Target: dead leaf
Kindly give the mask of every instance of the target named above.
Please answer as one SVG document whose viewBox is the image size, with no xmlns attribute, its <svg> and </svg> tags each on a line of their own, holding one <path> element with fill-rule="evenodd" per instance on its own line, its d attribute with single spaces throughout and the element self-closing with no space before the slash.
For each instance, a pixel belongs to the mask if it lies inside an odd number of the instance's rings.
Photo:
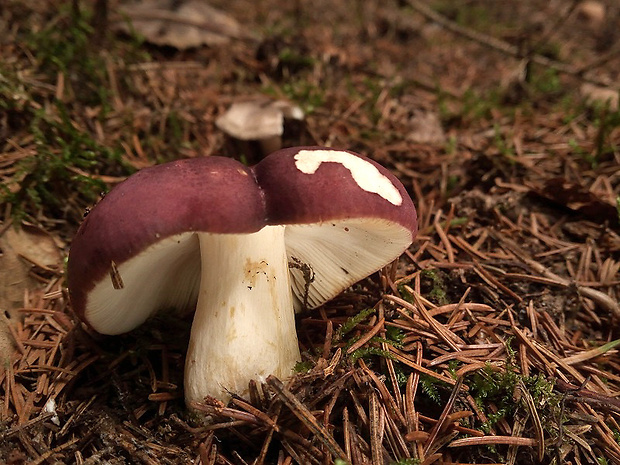
<svg viewBox="0 0 620 465">
<path fill-rule="evenodd" d="M 30 271 L 35 266 L 48 270 L 60 270 L 62 265 L 62 254 L 51 236 L 35 226 L 24 225 L 17 228 L 10 226 L 0 237 L 0 311 L 3 315 L 0 319 L 0 353 L 11 354 L 13 345 L 13 339 L 8 328 L 11 320 L 18 319 L 20 315 L 15 309 L 23 307 L 24 293 L 26 289 L 33 289 L 40 286 L 40 282 L 32 277 Z"/>
<path fill-rule="evenodd" d="M 601 197 L 600 196 L 577 183 L 572 182 L 560 177 L 557 177 L 546 180 L 543 186 L 530 186 L 533 193 L 562 206 L 579 213 L 588 218 L 594 219 L 600 224 L 607 221 L 614 225 L 618 220 L 617 210 L 615 205 L 610 201 Z"/>
<path fill-rule="evenodd" d="M 407 139 L 415 143 L 421 144 L 442 145 L 446 143 L 446 137 L 438 114 L 432 111 L 414 110 L 410 122 L 412 129 L 407 136 Z"/>
<path fill-rule="evenodd" d="M 5 368 L 9 364 L 11 355 L 13 354 L 15 347 L 15 343 L 13 337 L 9 328 L 10 320 L 7 315 L 8 314 L 0 313 L 0 373 L 2 373 Z"/>
<path fill-rule="evenodd" d="M 121 6 L 119 11 L 120 17 L 115 23 L 116 29 L 126 33 L 134 31 L 142 35 L 147 41 L 156 45 L 174 47 L 178 49 L 185 49 L 203 46 L 219 46 L 227 43 L 232 39 L 256 39 L 256 37 L 229 15 L 199 0 L 189 0 L 182 2 L 171 0 L 143 0 L 125 4 Z"/>
<path fill-rule="evenodd" d="M 8 245 L 13 252 L 25 259 L 32 264 L 36 265 L 43 269 L 56 268 L 62 263 L 62 256 L 56 243 L 52 237 L 46 232 L 36 227 L 29 225 L 23 225 L 19 228 L 15 228 L 11 227 L 7 229 L 3 236 L 6 242 L 4 246 Z"/>
<path fill-rule="evenodd" d="M 600 222 L 594 222 L 579 220 L 580 221 L 568 222 L 561 227 L 565 232 L 584 242 L 589 238 L 595 237 L 600 247 L 611 252 L 616 252 L 620 251 L 620 236 L 616 232 L 609 228 L 603 228 Z"/>
</svg>

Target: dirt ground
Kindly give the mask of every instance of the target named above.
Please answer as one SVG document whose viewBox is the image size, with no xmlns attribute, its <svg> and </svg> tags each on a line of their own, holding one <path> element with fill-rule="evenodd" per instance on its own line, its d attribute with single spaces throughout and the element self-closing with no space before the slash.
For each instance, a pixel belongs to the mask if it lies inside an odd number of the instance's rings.
<svg viewBox="0 0 620 465">
<path fill-rule="evenodd" d="M 34 1 L 6 0 L 0 8 L 0 303 L 3 314 L 0 327 L 0 462 L 10 464 L 331 464 L 620 464 L 620 356 L 618 352 L 620 309 L 620 113 L 617 106 L 620 77 L 620 8 L 614 0 L 314 1 L 237 0 L 208 2 L 222 14 L 203 11 L 204 2 Z M 418 208 L 419 236 L 397 262 L 359 283 L 315 311 L 298 314 L 297 327 L 303 359 L 292 379 L 250 385 L 250 399 L 233 399 L 229 406 L 207 398 L 199 410 L 213 418 L 209 424 L 188 411 L 183 400 L 183 367 L 190 321 L 160 318 L 129 334 L 106 338 L 87 329 L 74 314 L 67 296 L 64 269 L 72 238 L 84 215 L 106 191 L 140 168 L 176 159 L 223 155 L 251 164 L 263 157 L 259 144 L 229 138 L 215 123 L 233 102 L 254 100 L 290 102 L 304 110 L 303 120 L 286 120 L 282 145 L 323 145 L 357 151 L 388 167 L 403 183 Z"/>
</svg>

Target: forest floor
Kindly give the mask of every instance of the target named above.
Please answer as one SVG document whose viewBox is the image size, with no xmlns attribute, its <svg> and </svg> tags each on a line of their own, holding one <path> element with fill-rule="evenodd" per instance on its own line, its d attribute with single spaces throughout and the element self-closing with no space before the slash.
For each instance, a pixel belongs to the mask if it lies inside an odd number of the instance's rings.
<svg viewBox="0 0 620 465">
<path fill-rule="evenodd" d="M 620 293 L 620 117 L 617 85 L 620 80 L 620 8 L 614 1 L 350 0 L 337 1 L 212 0 L 224 20 L 202 10 L 204 2 L 148 2 L 147 9 L 110 2 L 7 0 L 0 11 L 0 324 L 0 462 L 8 464 L 215 464 L 401 464 L 603 464 L 620 463 Z M 190 322 L 155 321 L 124 336 L 101 337 L 80 324 L 67 299 L 64 266 L 73 236 L 84 215 L 106 191 L 140 168 L 176 159 L 224 154 L 252 164 L 261 157 L 257 144 L 232 141 L 214 123 L 233 102 L 286 100 L 304 109 L 303 121 L 287 121 L 282 144 L 332 146 L 362 153 L 392 170 L 410 192 L 419 216 L 419 236 L 397 263 L 362 281 L 316 311 L 298 314 L 297 325 L 303 360 L 292 379 L 250 385 L 251 399 L 234 399 L 228 406 L 206 400 L 201 409 L 213 417 L 208 425 L 188 412 L 183 400 L 183 366 Z M 182 17 L 180 4 L 194 9 L 191 17 Z"/>
</svg>

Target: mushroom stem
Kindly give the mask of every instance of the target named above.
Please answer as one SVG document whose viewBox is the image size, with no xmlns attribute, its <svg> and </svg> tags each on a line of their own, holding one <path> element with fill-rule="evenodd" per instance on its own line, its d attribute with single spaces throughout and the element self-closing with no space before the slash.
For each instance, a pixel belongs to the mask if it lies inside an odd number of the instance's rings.
<svg viewBox="0 0 620 465">
<path fill-rule="evenodd" d="M 188 405 L 193 401 L 202 401 L 206 395 L 225 401 L 229 400 L 231 393 L 246 395 L 250 379 L 263 380 L 271 374 L 284 378 L 291 375 L 293 367 L 300 357 L 295 325 L 292 294 L 290 289 L 288 263 L 284 240 L 284 226 L 267 226 L 257 232 L 250 234 L 199 234 L 202 265 L 201 282 L 196 311 L 192 327 L 185 368 L 185 398 Z"/>
</svg>

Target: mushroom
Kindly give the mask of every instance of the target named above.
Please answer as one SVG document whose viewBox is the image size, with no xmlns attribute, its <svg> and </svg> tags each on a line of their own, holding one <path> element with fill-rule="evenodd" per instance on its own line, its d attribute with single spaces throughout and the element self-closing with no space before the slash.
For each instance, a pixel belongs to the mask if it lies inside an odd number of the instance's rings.
<svg viewBox="0 0 620 465">
<path fill-rule="evenodd" d="M 304 113 L 301 108 L 287 101 L 264 98 L 260 98 L 246 101 L 233 103 L 225 113 L 216 120 L 216 126 L 230 137 L 248 144 L 252 141 L 257 141 L 260 147 L 260 151 L 263 156 L 280 149 L 282 145 L 282 136 L 284 132 L 284 125 L 285 119 L 292 120 L 304 120 Z M 245 147 L 245 152 L 250 152 L 249 148 Z"/>
<path fill-rule="evenodd" d="M 410 245 L 418 230 L 415 207 L 401 183 L 385 168 L 367 158 L 352 152 L 318 147 L 280 149 L 249 169 L 231 158 L 211 157 L 176 161 L 141 170 L 111 190 L 89 213 L 72 242 L 68 265 L 68 283 L 73 309 L 96 332 L 113 335 L 131 331 L 159 310 L 195 309 L 185 367 L 185 396 L 187 404 L 210 396 L 226 401 L 232 393 L 245 396 L 250 379 L 263 380 L 271 374 L 286 379 L 300 358 L 295 328 L 294 309 L 318 307 L 354 283 L 394 260 Z"/>
</svg>

